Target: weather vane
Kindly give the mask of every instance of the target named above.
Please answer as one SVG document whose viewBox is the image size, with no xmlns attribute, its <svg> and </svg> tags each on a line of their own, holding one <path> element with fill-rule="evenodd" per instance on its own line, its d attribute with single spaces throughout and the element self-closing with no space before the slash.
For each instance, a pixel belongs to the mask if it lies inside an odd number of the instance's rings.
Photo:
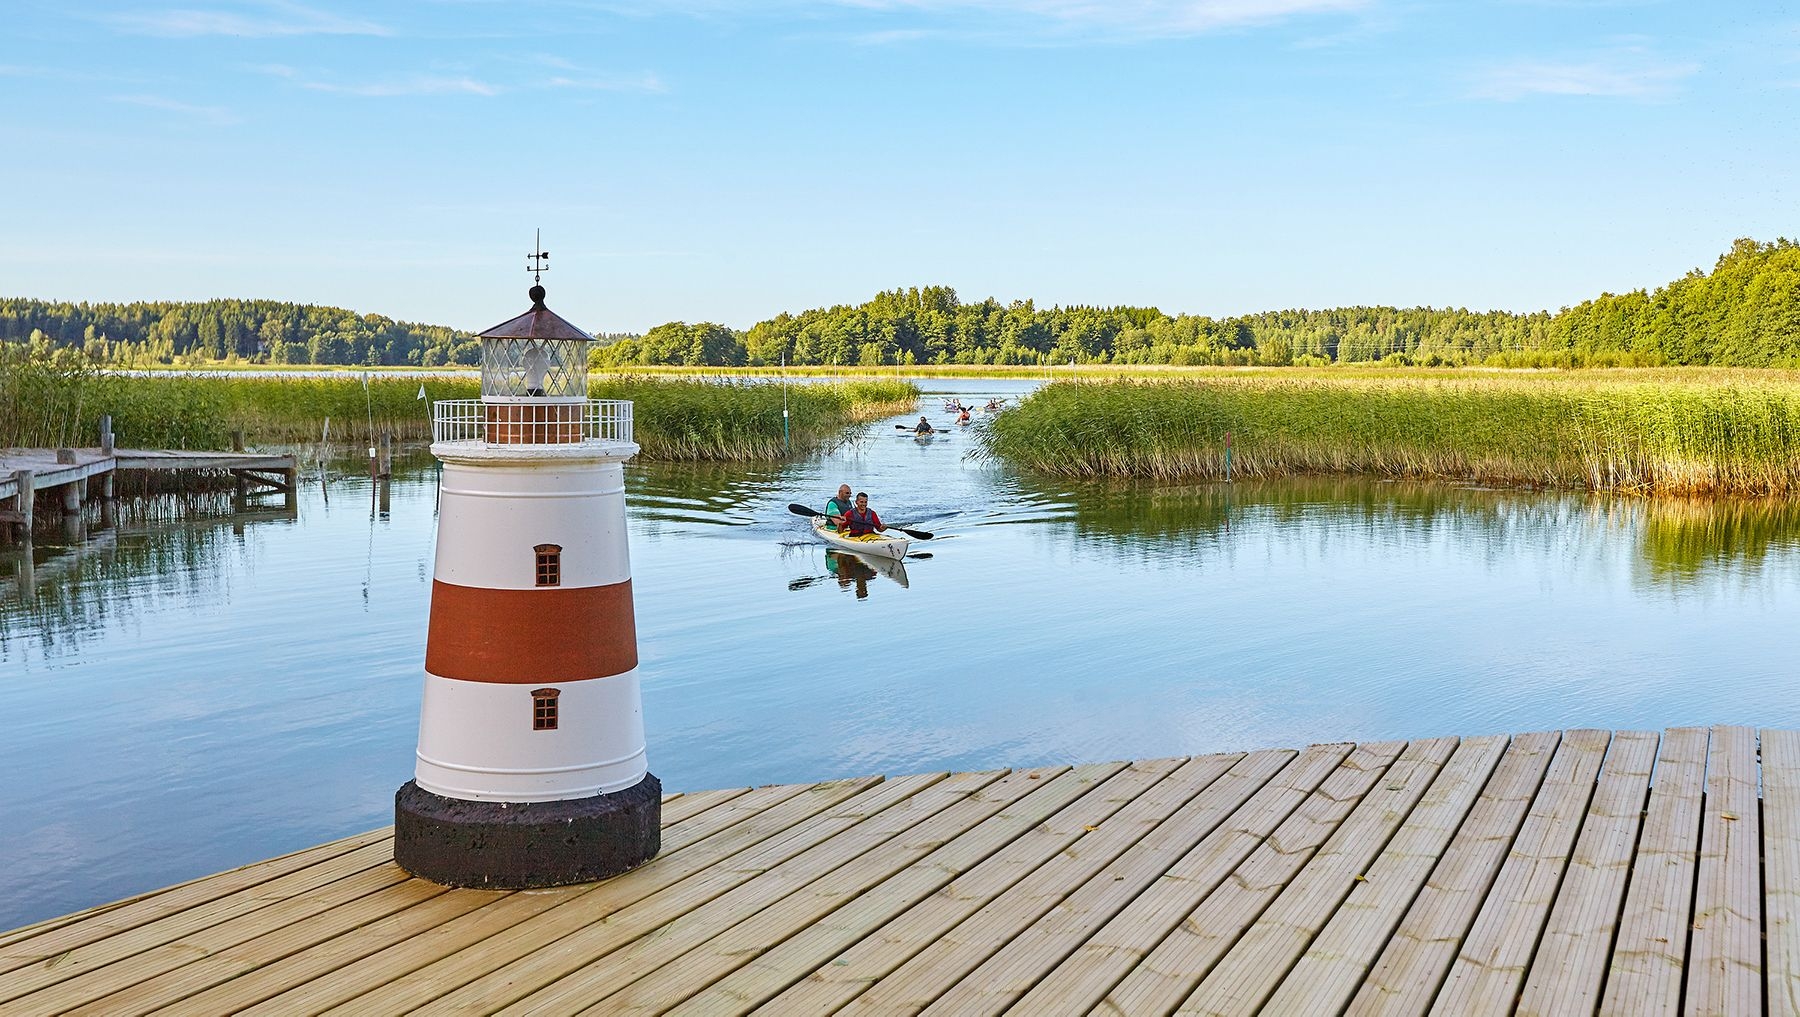
<svg viewBox="0 0 1800 1017">
<path fill-rule="evenodd" d="M 534 283 L 541 282 L 541 272 L 549 270 L 548 259 L 550 254 L 541 247 L 541 228 L 535 233 L 534 253 L 528 255 L 528 271 L 534 275 Z"/>
</svg>

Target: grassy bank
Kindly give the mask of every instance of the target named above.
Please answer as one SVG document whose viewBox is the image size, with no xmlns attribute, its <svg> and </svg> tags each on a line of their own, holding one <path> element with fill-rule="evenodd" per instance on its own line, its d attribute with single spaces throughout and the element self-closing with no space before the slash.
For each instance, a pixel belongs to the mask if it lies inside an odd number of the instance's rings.
<svg viewBox="0 0 1800 1017">
<path fill-rule="evenodd" d="M 1363 473 L 1389 477 L 1448 478 L 1486 483 L 1673 494 L 1800 495 L 1800 379 L 1778 371 L 1646 371 L 1537 374 L 1261 374 L 1161 380 L 1063 381 L 1044 388 L 982 429 L 983 453 L 1024 468 L 1055 475 L 1215 479 L 1225 475 L 1225 435 L 1232 434 L 1234 476 L 1263 478 L 1306 473 Z"/>
<path fill-rule="evenodd" d="M 249 444 L 267 446 L 319 443 L 329 417 L 331 440 L 365 444 L 373 433 L 390 430 L 403 443 L 430 440 L 429 400 L 475 398 L 479 392 L 476 378 L 323 377 L 252 377 L 193 374 L 123 375 L 99 372 L 73 358 L 58 356 L 0 359 L 0 447 L 93 445 L 100 415 L 110 414 L 121 447 L 227 449 L 233 431 L 243 431 Z M 784 456 L 781 386 L 627 375 L 592 379 L 591 397 L 634 401 L 636 434 L 645 458 L 672 460 L 769 460 Z M 851 424 L 909 410 L 918 395 L 914 385 L 894 379 L 791 386 L 787 393 L 793 452 L 809 452 L 834 442 Z M 417 398 L 422 384 L 428 400 Z"/>
</svg>

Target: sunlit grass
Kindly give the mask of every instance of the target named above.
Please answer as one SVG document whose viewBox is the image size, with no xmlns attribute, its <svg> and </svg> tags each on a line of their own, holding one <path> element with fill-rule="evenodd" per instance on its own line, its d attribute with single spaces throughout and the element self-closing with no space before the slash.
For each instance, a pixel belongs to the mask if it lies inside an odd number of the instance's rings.
<svg viewBox="0 0 1800 1017">
<path fill-rule="evenodd" d="M 1243 375 L 1157 380 L 1076 381 L 1050 385 L 994 419 L 980 436 L 984 454 L 1039 472 L 1071 476 L 1136 476 L 1167 479 L 1224 477 L 1226 434 L 1231 434 L 1233 476 L 1270 477 L 1301 473 L 1361 473 L 1392 477 L 1451 478 L 1498 484 L 1689 494 L 1791 494 L 1800 492 L 1800 380 L 1779 372 L 1626 370 L 1523 375 L 1491 373 Z"/>
</svg>

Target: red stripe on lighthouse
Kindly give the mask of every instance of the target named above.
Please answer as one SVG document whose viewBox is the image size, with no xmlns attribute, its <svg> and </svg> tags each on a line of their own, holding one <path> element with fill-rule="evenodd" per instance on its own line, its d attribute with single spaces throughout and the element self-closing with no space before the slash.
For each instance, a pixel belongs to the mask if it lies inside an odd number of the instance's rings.
<svg viewBox="0 0 1800 1017">
<path fill-rule="evenodd" d="M 433 580 L 425 667 L 431 675 L 468 681 L 519 684 L 582 680 L 621 674 L 638 666 L 631 580 L 595 587 L 567 587 L 514 590 L 474 588 Z"/>
</svg>

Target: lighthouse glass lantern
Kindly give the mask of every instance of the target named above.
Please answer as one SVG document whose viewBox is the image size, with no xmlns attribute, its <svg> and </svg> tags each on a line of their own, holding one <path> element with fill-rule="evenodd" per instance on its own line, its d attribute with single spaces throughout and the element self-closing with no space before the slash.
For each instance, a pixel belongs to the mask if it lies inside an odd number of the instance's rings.
<svg viewBox="0 0 1800 1017">
<path fill-rule="evenodd" d="M 560 885 L 604 878 L 648 861 L 660 845 L 660 784 L 646 766 L 622 466 L 633 454 L 631 403 L 587 399 L 586 362 L 590 336 L 547 309 L 543 286 L 531 287 L 531 310 L 482 333 L 482 396 L 434 403 L 433 454 L 444 463 L 415 775 L 396 796 L 395 860 L 410 872 L 448 885 L 507 888 Z"/>
</svg>

